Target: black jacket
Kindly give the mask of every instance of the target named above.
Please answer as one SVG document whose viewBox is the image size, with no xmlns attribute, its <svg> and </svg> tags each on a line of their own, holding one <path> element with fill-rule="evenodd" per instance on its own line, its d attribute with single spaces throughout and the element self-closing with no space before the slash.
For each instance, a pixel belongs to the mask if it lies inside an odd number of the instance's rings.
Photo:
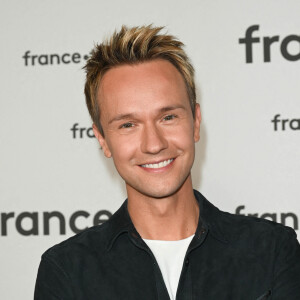
<svg viewBox="0 0 300 300">
<path fill-rule="evenodd" d="M 280 224 L 252 217 L 239 216 L 220 211 L 205 199 L 199 192 L 195 191 L 195 195 L 200 204 L 200 214 L 198 228 L 186 254 L 178 287 L 176 299 L 181 300 L 256 300 L 260 299 L 287 300 L 300 300 L 300 247 L 293 230 Z M 43 254 L 37 278 L 34 300 L 117 300 L 121 299 L 128 300 L 165 300 L 169 299 L 168 293 L 158 266 L 153 255 L 132 224 L 127 209 L 127 200 L 119 210 L 103 225 L 93 227 L 51 248 Z"/>
</svg>

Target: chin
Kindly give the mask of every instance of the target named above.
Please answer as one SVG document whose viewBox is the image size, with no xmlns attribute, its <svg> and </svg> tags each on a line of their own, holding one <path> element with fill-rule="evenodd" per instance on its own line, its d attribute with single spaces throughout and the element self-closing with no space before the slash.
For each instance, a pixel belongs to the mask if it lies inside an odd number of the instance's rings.
<svg viewBox="0 0 300 300">
<path fill-rule="evenodd" d="M 175 191 L 171 190 L 163 189 L 165 190 L 156 190 L 154 193 L 153 191 L 149 192 L 144 192 L 143 194 L 151 198 L 161 199 L 169 197 L 176 193 L 176 189 Z"/>
<path fill-rule="evenodd" d="M 162 182 L 159 184 L 153 185 L 149 184 L 147 187 L 143 186 L 137 186 L 129 185 L 131 189 L 135 190 L 135 192 L 150 198 L 155 198 L 160 199 L 169 197 L 177 193 L 182 187 L 186 181 L 186 177 L 182 182 L 174 182 L 171 184 L 165 183 L 167 182 Z"/>
</svg>

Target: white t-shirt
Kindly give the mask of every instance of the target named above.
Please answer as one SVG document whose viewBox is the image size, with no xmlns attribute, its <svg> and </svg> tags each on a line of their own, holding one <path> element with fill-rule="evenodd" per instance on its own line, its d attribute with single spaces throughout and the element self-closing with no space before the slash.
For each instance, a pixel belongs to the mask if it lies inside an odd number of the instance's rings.
<svg viewBox="0 0 300 300">
<path fill-rule="evenodd" d="M 150 240 L 144 239 L 145 242 L 151 250 L 155 257 L 160 269 L 171 300 L 175 300 L 176 296 L 177 289 L 182 268 L 185 255 L 189 245 L 194 236 L 193 235 L 185 239 L 174 241 Z"/>
</svg>

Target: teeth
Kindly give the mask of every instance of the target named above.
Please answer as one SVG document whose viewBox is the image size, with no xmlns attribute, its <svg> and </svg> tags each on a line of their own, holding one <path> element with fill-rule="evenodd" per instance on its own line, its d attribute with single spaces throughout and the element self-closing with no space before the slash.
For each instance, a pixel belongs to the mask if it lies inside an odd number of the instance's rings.
<svg viewBox="0 0 300 300">
<path fill-rule="evenodd" d="M 168 159 L 170 160 L 165 160 L 165 161 L 154 164 L 146 164 L 142 165 L 142 167 L 149 168 L 161 168 L 166 166 L 172 162 L 174 160 L 172 159 Z"/>
</svg>

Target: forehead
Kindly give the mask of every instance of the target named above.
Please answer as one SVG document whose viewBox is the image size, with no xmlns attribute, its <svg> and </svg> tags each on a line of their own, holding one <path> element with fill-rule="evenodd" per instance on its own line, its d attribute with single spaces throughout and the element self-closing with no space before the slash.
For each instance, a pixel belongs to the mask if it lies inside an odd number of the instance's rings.
<svg viewBox="0 0 300 300">
<path fill-rule="evenodd" d="M 148 111 L 155 108 L 159 109 L 163 106 L 168 105 L 185 105 L 189 106 L 188 96 L 183 78 L 179 71 L 170 62 L 160 59 L 147 62 L 140 63 L 132 65 L 122 65 L 111 69 L 105 73 L 101 81 L 97 95 L 101 111 L 101 118 L 105 117 L 103 113 L 107 114 L 114 113 L 124 113 L 125 110 Z"/>
</svg>

